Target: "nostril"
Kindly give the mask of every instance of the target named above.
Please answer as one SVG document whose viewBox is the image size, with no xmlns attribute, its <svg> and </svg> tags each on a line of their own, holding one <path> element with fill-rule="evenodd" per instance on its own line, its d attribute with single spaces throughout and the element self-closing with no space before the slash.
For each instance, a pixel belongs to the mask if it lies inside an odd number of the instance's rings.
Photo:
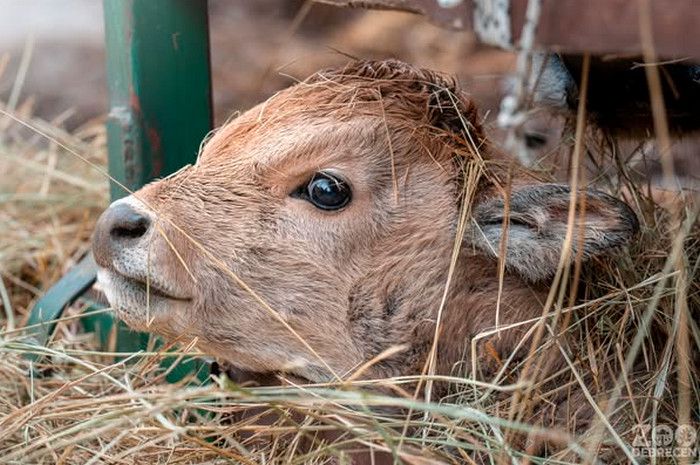
<svg viewBox="0 0 700 465">
<path fill-rule="evenodd" d="M 148 212 L 142 212 L 129 204 L 129 200 L 116 202 L 102 213 L 96 225 L 93 237 L 93 250 L 95 259 L 98 265 L 108 268 L 113 266 L 118 255 L 124 249 L 138 248 L 144 238 L 148 236 L 153 222 Z"/>
<path fill-rule="evenodd" d="M 135 239 L 144 236 L 147 232 L 150 226 L 150 221 L 148 217 L 134 210 L 130 206 L 122 204 L 114 207 L 112 224 L 109 230 L 110 237 L 114 240 L 125 239 Z"/>
<path fill-rule="evenodd" d="M 131 222 L 115 225 L 110 232 L 110 235 L 114 238 L 137 238 L 143 236 L 148 230 L 148 220 L 142 217 Z"/>
</svg>

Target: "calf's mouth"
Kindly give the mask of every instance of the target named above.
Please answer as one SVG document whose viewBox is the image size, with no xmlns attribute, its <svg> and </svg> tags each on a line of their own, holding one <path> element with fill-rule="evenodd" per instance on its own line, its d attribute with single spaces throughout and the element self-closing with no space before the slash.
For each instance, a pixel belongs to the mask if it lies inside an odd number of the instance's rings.
<svg viewBox="0 0 700 465">
<path fill-rule="evenodd" d="M 110 270 L 113 274 L 113 281 L 117 278 L 118 282 L 117 285 L 128 289 L 134 292 L 141 292 L 148 296 L 162 299 L 175 301 L 190 302 L 193 298 L 175 295 L 174 293 L 165 290 L 161 287 L 150 280 L 143 280 L 136 278 Z"/>
</svg>

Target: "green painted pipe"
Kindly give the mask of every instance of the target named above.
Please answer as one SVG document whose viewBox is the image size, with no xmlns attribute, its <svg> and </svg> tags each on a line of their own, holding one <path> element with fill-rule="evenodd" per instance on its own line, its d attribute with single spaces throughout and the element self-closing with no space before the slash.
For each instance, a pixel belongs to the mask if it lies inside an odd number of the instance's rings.
<svg viewBox="0 0 700 465">
<path fill-rule="evenodd" d="M 104 6 L 110 110 L 107 122 L 110 174 L 130 190 L 135 190 L 155 178 L 165 176 L 196 160 L 200 143 L 212 127 L 211 84 L 209 54 L 207 0 L 104 0 Z M 111 192 L 113 200 L 128 193 L 112 181 Z"/>
<path fill-rule="evenodd" d="M 119 199 L 154 179 L 166 176 L 195 161 L 201 142 L 212 127 L 212 113 L 207 0 L 104 0 L 104 13 L 110 110 L 107 122 L 111 200 Z M 95 281 L 97 267 L 89 255 L 69 272 L 37 302 L 31 313 L 29 321 L 34 326 L 28 337 L 35 344 L 46 345 L 53 334 L 56 320 L 61 317 L 64 308 L 85 292 Z M 123 353 L 147 348 L 148 335 L 132 332 L 120 322 L 117 331 L 116 350 Z M 105 314 L 84 318 L 85 327 L 104 338 L 113 328 L 113 319 Z M 168 379 L 174 380 L 193 370 L 176 368 Z M 31 355 L 35 361 L 39 356 Z"/>
<path fill-rule="evenodd" d="M 212 127 L 213 116 L 212 112 L 207 0 L 103 0 L 104 12 L 110 109 L 107 121 L 107 130 L 109 157 L 110 189 L 112 201 L 120 198 L 136 190 L 152 180 L 175 172 L 184 166 L 195 162 L 201 142 Z M 118 329 L 117 350 L 126 352 L 145 348 L 146 336 L 125 330 L 122 323 Z M 102 318 L 97 324 L 103 335 L 109 330 L 110 322 Z"/>
</svg>

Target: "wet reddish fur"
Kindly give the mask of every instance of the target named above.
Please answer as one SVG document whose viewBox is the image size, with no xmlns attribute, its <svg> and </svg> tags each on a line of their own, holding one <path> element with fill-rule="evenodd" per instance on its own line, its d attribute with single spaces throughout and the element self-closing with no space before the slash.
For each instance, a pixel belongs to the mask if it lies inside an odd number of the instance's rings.
<svg viewBox="0 0 700 465">
<path fill-rule="evenodd" d="M 446 286 L 464 188 L 464 170 L 481 169 L 470 203 L 501 195 L 510 163 L 487 141 L 474 105 L 449 77 L 393 61 L 355 63 L 341 70 L 325 71 L 279 94 L 221 127 L 206 144 L 196 166 L 146 187 L 136 195 L 160 214 L 162 227 L 196 278 L 195 284 L 170 248 L 156 237 L 151 246 L 162 264 L 157 271 L 194 298 L 192 303 L 160 316 L 147 328 L 143 321 L 131 320 L 130 324 L 170 336 L 198 339 L 201 347 L 238 368 L 256 373 L 284 372 L 314 381 L 331 380 L 331 374 L 286 328 L 194 245 L 167 222 L 172 221 L 245 282 L 279 314 L 342 377 L 392 346 L 405 345 L 408 349 L 378 363 L 364 373 L 366 377 L 418 374 L 423 368 L 434 335 L 437 312 Z M 476 356 L 480 378 L 490 380 L 517 345 L 530 324 L 481 342 L 475 355 L 470 353 L 470 339 L 494 326 L 498 289 L 498 262 L 467 244 L 461 248 L 445 305 L 438 352 L 437 373 L 463 374 Z M 354 200 L 343 212 L 325 213 L 288 195 L 316 171 L 328 168 L 338 169 L 354 186 Z M 532 285 L 513 273 L 505 274 L 499 322 L 504 325 L 539 317 L 547 286 Z M 513 186 L 537 182 L 530 174 L 513 168 Z M 562 366 L 558 358 L 549 370 Z"/>
</svg>

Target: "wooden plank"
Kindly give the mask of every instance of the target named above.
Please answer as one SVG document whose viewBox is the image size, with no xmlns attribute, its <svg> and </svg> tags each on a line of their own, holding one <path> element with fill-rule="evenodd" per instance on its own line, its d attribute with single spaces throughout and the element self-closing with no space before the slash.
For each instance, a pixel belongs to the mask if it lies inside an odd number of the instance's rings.
<svg viewBox="0 0 700 465">
<path fill-rule="evenodd" d="M 618 54 L 641 55 L 639 25 L 639 14 L 640 0 L 542 0 L 542 12 L 537 33 L 537 44 L 541 47 L 565 53 L 580 53 L 586 51 L 596 54 Z M 700 59 L 700 0 L 650 0 L 652 11 L 652 28 L 657 55 L 664 58 L 690 57 Z M 499 0 L 455 0 L 451 1 L 423 0 L 320 0 L 326 3 L 342 6 L 401 10 L 425 15 L 441 26 L 458 29 L 473 29 L 475 4 L 498 4 Z M 528 0 L 510 0 L 511 35 L 516 42 L 519 37 Z"/>
<path fill-rule="evenodd" d="M 404 11 L 428 16 L 432 21 L 441 26 L 454 29 L 471 29 L 472 7 L 470 2 L 462 2 L 455 6 L 450 8 L 444 8 L 439 6 L 436 0 L 315 0 L 319 3 L 326 3 L 341 7 L 392 10 Z"/>
<path fill-rule="evenodd" d="M 569 53 L 580 53 L 586 51 L 596 54 L 625 54 L 638 55 L 642 54 L 639 27 L 639 8 L 641 2 L 632 0 L 543 0 L 542 13 L 537 33 L 537 43 L 553 50 Z M 653 36 L 657 55 L 665 58 L 688 57 L 700 58 L 700 0 L 651 0 Z M 511 3 L 512 8 L 511 13 L 513 35 L 517 39 L 522 26 L 527 0 L 516 0 Z"/>
</svg>

